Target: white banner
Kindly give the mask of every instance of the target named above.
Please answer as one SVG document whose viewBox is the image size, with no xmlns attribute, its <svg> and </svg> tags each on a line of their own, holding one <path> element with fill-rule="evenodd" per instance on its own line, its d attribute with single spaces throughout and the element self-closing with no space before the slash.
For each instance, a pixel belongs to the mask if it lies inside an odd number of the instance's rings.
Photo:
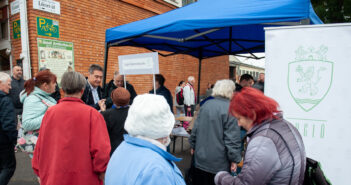
<svg viewBox="0 0 351 185">
<path fill-rule="evenodd" d="M 285 118 L 298 128 L 303 138 L 307 156 L 320 161 L 323 170 L 327 178 L 335 185 L 343 185 L 351 183 L 349 179 L 351 162 L 349 158 L 351 155 L 350 133 L 351 129 L 351 97 L 350 72 L 351 66 L 351 24 L 334 24 L 330 25 L 299 26 L 291 27 L 268 28 L 265 33 L 266 43 L 266 69 L 265 94 L 275 99 L 279 103 Z"/>
<path fill-rule="evenodd" d="M 127 75 L 134 74 L 132 75 L 143 74 L 158 74 L 159 72 L 158 53 L 156 52 L 151 52 L 153 53 L 148 53 L 129 55 L 124 55 L 118 56 L 119 69 L 119 73 L 123 75 Z"/>
</svg>

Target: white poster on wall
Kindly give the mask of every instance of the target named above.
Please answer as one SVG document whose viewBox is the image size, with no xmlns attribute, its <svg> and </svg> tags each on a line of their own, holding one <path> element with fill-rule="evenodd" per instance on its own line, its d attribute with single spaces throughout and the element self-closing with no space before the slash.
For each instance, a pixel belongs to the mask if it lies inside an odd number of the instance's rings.
<svg viewBox="0 0 351 185">
<path fill-rule="evenodd" d="M 11 11 L 11 15 L 12 15 L 16 14 L 20 12 L 20 6 L 19 2 L 20 4 L 19 0 L 14 0 L 16 1 L 11 2 L 10 7 Z"/>
<path fill-rule="evenodd" d="M 60 2 L 58 2 L 51 0 L 33 0 L 33 8 L 36 9 L 51 13 L 57 14 L 60 15 Z"/>
<path fill-rule="evenodd" d="M 74 71 L 74 47 L 72 42 L 67 42 L 55 40 L 41 38 L 37 38 L 38 46 L 38 50 L 39 68 L 46 68 L 51 70 L 57 77 L 57 81 L 60 85 L 62 75 L 67 71 Z"/>
<path fill-rule="evenodd" d="M 291 27 L 267 28 L 265 33 L 266 41 L 266 69 L 265 94 L 274 99 L 279 103 L 285 118 L 296 126 L 303 138 L 307 156 L 320 161 L 325 174 L 334 185 L 339 185 L 350 184 L 349 177 L 351 162 L 349 158 L 351 155 L 350 133 L 351 129 L 351 87 L 349 84 L 350 80 L 351 58 L 351 24 L 334 24 L 330 25 L 297 26 Z"/>
</svg>

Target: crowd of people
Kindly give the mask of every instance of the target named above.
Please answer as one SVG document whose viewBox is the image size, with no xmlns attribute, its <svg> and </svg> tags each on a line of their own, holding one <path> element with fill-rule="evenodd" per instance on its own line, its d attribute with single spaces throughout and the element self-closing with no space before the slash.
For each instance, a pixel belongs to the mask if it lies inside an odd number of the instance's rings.
<svg viewBox="0 0 351 185">
<path fill-rule="evenodd" d="M 0 72 L 0 184 L 7 184 L 14 173 L 16 167 L 15 148 L 27 152 L 32 159 L 32 167 L 40 183 L 44 185 L 67 184 L 77 184 L 91 185 L 100 184 L 113 185 L 118 184 L 163 185 L 167 184 L 180 185 L 190 184 L 195 185 L 274 184 L 303 184 L 306 161 L 305 150 L 301 136 L 294 126 L 285 120 L 277 102 L 263 94 L 264 89 L 264 74 L 260 74 L 258 81 L 254 83 L 253 76 L 246 74 L 242 75 L 238 83 L 228 79 L 218 80 L 214 85 L 210 83 L 195 115 L 195 107 L 199 102 L 194 89 L 195 79 L 192 75 L 186 81 L 180 81 L 173 96 L 171 92 L 165 85 L 166 80 L 162 74 L 155 75 L 155 89 L 150 90 L 149 94 L 138 95 L 132 85 L 125 80 L 123 75 L 115 71 L 114 76 L 105 89 L 100 88 L 104 70 L 98 65 L 90 65 L 87 79 L 80 73 L 72 71 L 64 72 L 60 84 L 65 96 L 57 101 L 53 96 L 57 90 L 56 76 L 48 69 L 43 69 L 27 81 L 23 81 L 21 66 L 14 67 L 13 76 Z M 175 162 L 182 160 L 169 153 L 167 148 L 171 141 L 171 132 L 175 125 L 175 116 L 179 116 L 181 112 L 195 120 L 191 131 L 189 140 L 192 159 L 190 167 L 186 174 L 186 182 Z M 19 127 L 23 129 L 24 134 L 17 139 Z M 175 105 L 175 114 L 172 112 Z"/>
</svg>

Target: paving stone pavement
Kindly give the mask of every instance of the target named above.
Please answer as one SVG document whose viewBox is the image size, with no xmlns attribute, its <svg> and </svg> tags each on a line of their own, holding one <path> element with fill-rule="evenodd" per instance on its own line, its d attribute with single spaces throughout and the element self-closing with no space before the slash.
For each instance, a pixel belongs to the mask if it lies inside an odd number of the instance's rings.
<svg viewBox="0 0 351 185">
<path fill-rule="evenodd" d="M 16 164 L 17 164 L 15 173 L 10 182 L 8 185 L 39 185 L 39 183 L 37 183 L 36 177 L 31 167 L 31 159 L 30 159 L 28 154 L 21 152 L 16 152 Z"/>
<path fill-rule="evenodd" d="M 36 179 L 36 177 L 31 167 L 31 160 L 27 154 L 22 152 L 16 152 L 16 159 L 17 165 L 15 173 L 10 182 L 8 185 L 39 185 L 39 184 Z M 187 138 L 183 138 L 183 151 L 181 148 L 181 137 L 176 138 L 175 152 L 171 154 L 176 155 L 174 156 L 184 159 L 181 161 L 176 163 L 184 175 L 186 170 L 190 167 L 190 162 L 191 158 L 190 151 L 190 147 Z M 170 146 L 171 152 L 173 152 L 173 140 Z"/>
</svg>

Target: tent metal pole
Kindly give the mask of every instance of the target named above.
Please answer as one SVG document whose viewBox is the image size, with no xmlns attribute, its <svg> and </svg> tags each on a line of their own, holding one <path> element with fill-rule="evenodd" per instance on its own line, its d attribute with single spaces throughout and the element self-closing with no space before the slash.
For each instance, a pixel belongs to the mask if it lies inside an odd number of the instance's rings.
<svg viewBox="0 0 351 185">
<path fill-rule="evenodd" d="M 110 47 L 106 42 L 105 45 L 105 52 L 104 61 L 103 76 L 103 90 L 105 90 L 106 84 L 107 67 L 108 61 L 108 55 L 109 47 Z"/>
<path fill-rule="evenodd" d="M 229 53 L 232 53 L 232 27 L 230 27 L 229 30 Z"/>
<path fill-rule="evenodd" d="M 200 89 L 201 73 L 202 57 L 202 49 L 200 49 L 199 52 L 199 66 L 198 79 L 198 83 L 197 98 L 197 103 L 200 103 Z"/>
</svg>

